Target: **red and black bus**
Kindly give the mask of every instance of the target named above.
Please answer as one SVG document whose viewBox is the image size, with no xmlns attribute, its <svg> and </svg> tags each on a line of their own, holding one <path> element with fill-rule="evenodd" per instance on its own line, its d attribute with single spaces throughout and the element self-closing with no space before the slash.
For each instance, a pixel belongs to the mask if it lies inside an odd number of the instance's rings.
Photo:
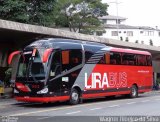
<svg viewBox="0 0 160 122">
<path fill-rule="evenodd" d="M 20 101 L 31 102 L 41 102 L 68 101 L 72 104 L 77 104 L 84 99 L 100 97 L 112 96 L 117 95 L 128 95 L 133 98 L 138 96 L 138 93 L 142 93 L 151 91 L 153 82 L 152 80 L 153 76 L 151 54 L 146 51 L 141 51 L 129 49 L 117 48 L 104 45 L 105 44 L 77 40 L 56 38 L 49 38 L 45 39 L 38 40 L 25 47 L 22 51 L 16 51 L 10 54 L 8 61 L 9 65 L 11 63 L 12 59 L 15 55 L 19 55 L 18 67 L 16 73 L 14 94 L 16 100 Z"/>
</svg>

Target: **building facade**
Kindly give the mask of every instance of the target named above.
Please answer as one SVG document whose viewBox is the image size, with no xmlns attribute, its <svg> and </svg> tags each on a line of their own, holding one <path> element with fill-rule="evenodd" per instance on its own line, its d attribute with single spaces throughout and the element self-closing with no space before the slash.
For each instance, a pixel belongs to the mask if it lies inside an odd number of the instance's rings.
<svg viewBox="0 0 160 122">
<path fill-rule="evenodd" d="M 102 21 L 104 29 L 105 29 L 104 33 L 99 34 L 99 31 L 98 34 L 96 32 L 96 35 L 100 35 L 99 36 L 108 38 L 117 39 L 123 41 L 125 41 L 130 42 L 143 44 L 156 46 L 160 46 L 160 30 L 157 28 L 142 26 L 132 26 L 124 24 L 126 19 L 126 18 L 114 16 L 107 15 L 109 16 L 98 17 Z"/>
</svg>

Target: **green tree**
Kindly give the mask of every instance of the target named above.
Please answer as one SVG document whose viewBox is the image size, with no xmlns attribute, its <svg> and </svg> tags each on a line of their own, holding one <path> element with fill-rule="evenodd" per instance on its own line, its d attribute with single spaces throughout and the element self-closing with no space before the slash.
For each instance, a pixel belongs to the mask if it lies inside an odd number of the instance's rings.
<svg viewBox="0 0 160 122">
<path fill-rule="evenodd" d="M 0 0 L 0 18 L 3 19 L 9 20 L 13 20 L 21 22 L 24 22 L 28 20 L 29 18 L 26 13 L 26 10 L 25 9 L 27 5 L 25 1 L 23 0 Z"/>
<path fill-rule="evenodd" d="M 15 21 L 32 24 L 37 24 L 47 26 L 52 26 L 50 25 L 54 24 L 54 18 L 53 13 L 55 2 L 57 0 L 0 0 L 0 19 L 3 19 Z"/>
<path fill-rule="evenodd" d="M 69 31 L 84 33 L 89 34 L 93 34 L 94 31 L 98 29 L 98 30 L 102 29 L 100 20 L 97 18 L 101 16 L 107 15 L 107 9 L 108 5 L 106 4 L 101 3 L 101 0 L 67 0 L 69 1 L 63 0 L 58 0 L 57 2 L 57 6 L 55 11 L 53 12 L 57 12 L 60 14 L 57 14 L 55 23 L 57 27 L 67 27 L 71 30 Z"/>
<path fill-rule="evenodd" d="M 29 22 L 33 23 L 31 24 L 36 24 L 48 26 L 54 26 L 54 17 L 53 15 L 55 3 L 56 0 L 26 0 L 27 4 L 27 11 L 29 18 Z"/>
</svg>

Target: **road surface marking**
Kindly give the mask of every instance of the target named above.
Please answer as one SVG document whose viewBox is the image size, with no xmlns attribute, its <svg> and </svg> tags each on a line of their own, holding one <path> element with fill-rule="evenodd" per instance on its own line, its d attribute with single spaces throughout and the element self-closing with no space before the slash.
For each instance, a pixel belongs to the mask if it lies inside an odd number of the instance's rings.
<svg viewBox="0 0 160 122">
<path fill-rule="evenodd" d="M 156 99 L 154 100 L 159 101 L 160 99 Z"/>
<path fill-rule="evenodd" d="M 73 111 L 75 112 L 65 113 L 69 115 L 72 114 L 80 113 L 82 111 Z"/>
<path fill-rule="evenodd" d="M 144 103 L 145 102 L 149 102 L 151 100 L 143 100 L 145 101 L 140 101 Z"/>
<path fill-rule="evenodd" d="M 8 105 L 13 105 L 13 103 L 3 103 L 1 104 L 0 102 L 0 106 L 1 106 L 5 105 L 3 106 Z"/>
<path fill-rule="evenodd" d="M 125 103 L 129 105 L 131 104 L 135 104 L 137 102 L 131 102 L 129 103 Z"/>
<path fill-rule="evenodd" d="M 12 107 L 11 104 L 0 104 L 0 108 Z"/>
<path fill-rule="evenodd" d="M 48 117 L 36 118 L 39 120 L 51 118 L 55 117 L 53 116 L 48 116 Z"/>
<path fill-rule="evenodd" d="M 103 101 L 105 102 L 92 103 L 80 104 L 76 106 L 69 106 L 61 108 L 54 108 L 45 110 L 41 110 L 29 112 L 20 113 L 9 115 L 12 116 L 22 116 L 31 114 L 35 114 L 40 113 L 52 111 L 63 110 L 67 109 L 78 108 L 88 106 L 97 105 L 105 103 L 114 103 L 118 101 L 109 101 L 111 102 L 107 101 Z M 119 102 L 122 101 L 126 101 L 126 99 L 122 100 L 118 100 Z"/>
<path fill-rule="evenodd" d="M 92 110 L 90 111 L 94 110 L 103 109 L 101 108 L 94 108 L 89 110 Z"/>
<path fill-rule="evenodd" d="M 0 109 L 6 108 L 6 106 L 0 106 Z"/>
<path fill-rule="evenodd" d="M 113 106 L 108 106 L 111 107 L 119 107 L 121 105 L 111 105 Z"/>
</svg>

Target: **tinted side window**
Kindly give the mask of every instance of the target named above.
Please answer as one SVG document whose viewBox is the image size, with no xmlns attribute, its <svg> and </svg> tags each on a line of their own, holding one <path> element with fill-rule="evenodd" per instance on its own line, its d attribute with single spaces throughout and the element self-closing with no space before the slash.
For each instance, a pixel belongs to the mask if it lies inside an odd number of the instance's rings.
<svg viewBox="0 0 160 122">
<path fill-rule="evenodd" d="M 106 64 L 106 60 L 105 55 L 104 53 L 103 58 L 102 56 L 98 63 L 99 64 Z"/>
<path fill-rule="evenodd" d="M 151 56 L 146 56 L 147 62 L 147 66 L 152 66 L 152 60 Z"/>
<path fill-rule="evenodd" d="M 120 65 L 121 63 L 121 57 L 120 53 L 115 52 L 111 52 L 110 55 L 110 64 L 116 65 Z"/>
<path fill-rule="evenodd" d="M 62 52 L 58 51 L 54 53 L 51 64 L 50 77 L 51 78 L 52 78 L 60 74 L 61 74 L 61 53 Z"/>
<path fill-rule="evenodd" d="M 136 65 L 136 55 L 134 54 L 122 53 L 122 65 Z"/>
<path fill-rule="evenodd" d="M 82 65 L 82 51 L 79 49 L 74 49 L 72 50 L 68 50 L 62 51 L 62 70 L 64 71 L 65 70 L 69 70 L 75 67 L 76 66 L 80 65 L 81 63 Z"/>
<path fill-rule="evenodd" d="M 82 64 L 82 51 L 78 49 L 74 49 L 76 50 L 70 50 L 70 64 L 73 68 L 74 67 L 78 65 Z"/>
<path fill-rule="evenodd" d="M 146 66 L 147 65 L 146 56 L 144 55 L 137 55 L 137 65 L 142 66 Z"/>
</svg>

